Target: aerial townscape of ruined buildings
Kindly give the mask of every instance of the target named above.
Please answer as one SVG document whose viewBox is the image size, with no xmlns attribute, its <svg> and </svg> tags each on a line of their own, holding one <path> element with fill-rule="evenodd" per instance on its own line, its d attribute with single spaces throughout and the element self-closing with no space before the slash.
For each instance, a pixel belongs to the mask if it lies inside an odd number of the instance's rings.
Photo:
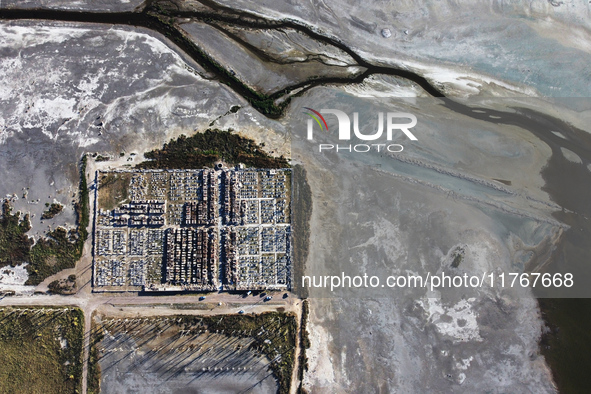
<svg viewBox="0 0 591 394">
<path fill-rule="evenodd" d="M 174 170 L 130 170 L 96 171 L 93 283 L 95 291 L 194 291 L 289 289 L 291 264 L 290 253 L 290 191 L 291 169 L 256 169 L 239 167 L 230 169 Z"/>
</svg>

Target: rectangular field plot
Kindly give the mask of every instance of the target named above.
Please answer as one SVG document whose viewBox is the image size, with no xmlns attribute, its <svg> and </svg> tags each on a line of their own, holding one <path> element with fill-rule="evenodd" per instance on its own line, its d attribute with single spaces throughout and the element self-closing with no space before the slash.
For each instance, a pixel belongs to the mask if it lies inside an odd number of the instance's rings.
<svg viewBox="0 0 591 394">
<path fill-rule="evenodd" d="M 0 311 L 0 393 L 41 393 L 54 394 L 80 392 L 82 375 L 82 356 L 84 317 L 81 309 L 68 307 L 50 308 L 2 307 Z"/>
<path fill-rule="evenodd" d="M 295 315 L 275 312 L 256 315 L 184 316 L 176 316 L 124 319 L 95 316 L 92 332 L 89 371 L 89 392 L 122 393 L 130 392 L 153 393 L 183 393 L 200 392 L 205 387 L 216 387 L 215 392 L 237 392 L 289 393 L 293 366 L 297 327 Z"/>
</svg>

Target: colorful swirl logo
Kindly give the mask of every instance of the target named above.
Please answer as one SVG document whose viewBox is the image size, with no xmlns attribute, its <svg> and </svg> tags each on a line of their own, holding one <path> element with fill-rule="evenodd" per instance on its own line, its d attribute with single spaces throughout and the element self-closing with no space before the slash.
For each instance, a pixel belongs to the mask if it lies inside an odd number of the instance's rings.
<svg viewBox="0 0 591 394">
<path fill-rule="evenodd" d="M 304 113 L 311 117 L 317 122 L 321 129 L 321 130 L 325 130 L 328 131 L 328 127 L 326 122 L 323 116 L 317 111 L 313 109 L 308 107 L 303 107 L 306 109 L 312 112 L 313 113 L 307 112 L 302 112 Z M 322 124 L 322 122 L 324 124 L 324 128 Z"/>
</svg>

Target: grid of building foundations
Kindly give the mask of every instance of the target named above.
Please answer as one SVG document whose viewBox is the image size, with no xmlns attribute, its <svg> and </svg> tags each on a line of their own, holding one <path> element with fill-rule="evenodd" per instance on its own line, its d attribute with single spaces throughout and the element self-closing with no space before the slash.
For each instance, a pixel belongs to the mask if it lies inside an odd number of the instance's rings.
<svg viewBox="0 0 591 394">
<path fill-rule="evenodd" d="M 238 167 L 231 169 L 176 170 L 128 170 L 100 171 L 96 173 L 93 282 L 94 291 L 199 291 L 232 290 L 288 289 L 290 284 L 291 261 L 290 256 L 290 211 L 291 169 L 246 169 Z"/>
</svg>

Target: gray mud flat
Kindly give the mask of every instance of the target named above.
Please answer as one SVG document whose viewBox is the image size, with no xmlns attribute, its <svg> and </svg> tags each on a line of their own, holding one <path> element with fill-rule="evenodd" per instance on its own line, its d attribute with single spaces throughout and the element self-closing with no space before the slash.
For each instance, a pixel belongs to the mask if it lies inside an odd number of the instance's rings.
<svg viewBox="0 0 591 394">
<path fill-rule="evenodd" d="M 314 128 L 314 141 L 306 139 L 305 117 L 298 115 L 300 102 L 294 99 L 290 122 L 293 133 L 292 156 L 306 167 L 313 201 L 310 248 L 305 274 L 313 277 L 369 275 L 380 279 L 378 286 L 308 287 L 311 307 L 309 366 L 303 385 L 313 392 L 319 391 L 367 393 L 376 392 L 479 392 L 491 387 L 512 392 L 554 392 L 552 379 L 537 348 L 543 325 L 530 288 L 490 286 L 430 288 L 426 286 L 384 287 L 388 276 L 466 275 L 473 276 L 494 272 L 521 272 L 542 267 L 547 263 L 552 246 L 566 226 L 551 217 L 555 206 L 539 188 L 543 183 L 540 173 L 550 152 L 543 144 L 515 127 L 479 121 L 453 114 L 430 100 L 369 100 L 325 89 L 313 89 L 301 101 L 312 108 L 339 108 L 348 113 L 360 111 L 362 134 L 368 135 L 375 130 L 377 111 L 415 113 L 419 120 L 415 129 L 418 141 L 410 141 L 400 133 L 393 142 L 405 146 L 401 153 L 376 152 L 358 153 L 334 149 L 320 152 L 318 144 L 346 146 L 365 142 L 354 138 L 344 141 L 337 139 L 335 116 L 326 114 L 329 133 Z M 462 250 L 463 259 L 453 266 L 455 250 Z"/>
</svg>

